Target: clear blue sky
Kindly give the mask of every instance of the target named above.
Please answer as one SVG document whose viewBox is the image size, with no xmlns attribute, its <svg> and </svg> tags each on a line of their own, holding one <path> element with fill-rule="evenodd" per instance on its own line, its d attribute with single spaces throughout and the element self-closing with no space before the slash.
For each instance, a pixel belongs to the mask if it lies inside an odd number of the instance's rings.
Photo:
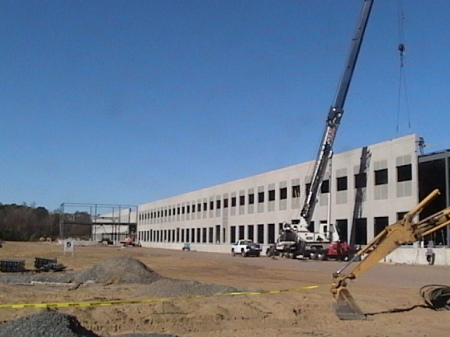
<svg viewBox="0 0 450 337">
<path fill-rule="evenodd" d="M 62 203 L 75 202 L 90 203 L 141 204 L 314 159 L 321 138 L 328 109 L 333 102 L 362 4 L 355 0 L 200 1 L 0 1 L 0 115 L 0 203 L 24 203 L 55 209 Z M 423 136 L 429 145 L 427 152 L 450 148 L 450 0 L 377 0 L 374 5 L 335 145 L 336 153 L 413 133 Z M 405 74 L 406 92 L 399 96 L 399 54 L 397 47 L 401 41 L 406 45 Z M 403 3 L 403 40 L 399 39 L 399 4 Z"/>
</svg>

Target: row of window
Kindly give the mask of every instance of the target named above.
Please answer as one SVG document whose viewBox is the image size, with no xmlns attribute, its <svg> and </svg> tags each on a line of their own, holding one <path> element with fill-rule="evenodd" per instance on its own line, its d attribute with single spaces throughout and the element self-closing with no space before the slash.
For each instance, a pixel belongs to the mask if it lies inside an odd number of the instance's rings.
<svg viewBox="0 0 450 337">
<path fill-rule="evenodd" d="M 242 239 L 247 239 L 264 244 L 270 244 L 276 242 L 279 233 L 282 228 L 283 223 L 277 224 L 267 224 L 265 237 L 265 224 L 230 226 L 230 241 L 228 242 L 226 230 L 222 227 L 222 239 L 221 236 L 221 226 L 217 225 L 213 227 L 180 228 L 172 229 L 148 230 L 139 232 L 139 240 L 145 242 L 190 243 L 227 243 L 229 244 Z M 373 231 L 370 238 L 367 237 L 367 218 L 360 218 L 355 220 L 355 229 L 351 234 L 349 230 L 351 223 L 346 219 L 340 219 L 336 220 L 336 226 L 340 234 L 341 241 L 351 242 L 358 245 L 363 245 L 367 244 L 368 240 L 379 234 L 383 229 L 389 225 L 389 219 L 386 215 L 382 217 L 375 217 L 373 223 Z M 401 219 L 406 212 L 399 212 L 397 215 L 397 220 Z M 314 231 L 314 221 L 309 226 L 309 231 Z"/>
<path fill-rule="evenodd" d="M 246 204 L 245 194 L 238 197 L 234 196 L 230 198 L 218 199 L 214 201 L 210 200 L 209 203 L 206 201 L 180 206 L 170 206 L 164 209 L 139 212 L 139 220 L 157 219 L 164 217 L 168 217 L 193 213 L 199 213 L 203 211 L 218 209 L 231 207 L 242 206 Z M 397 167 L 397 181 L 399 182 L 412 180 L 412 169 L 410 164 Z M 376 186 L 383 185 L 388 183 L 388 169 L 374 170 L 374 182 Z M 367 173 L 354 174 L 354 185 L 356 189 L 367 187 Z M 348 176 L 336 178 L 336 187 L 337 191 L 344 191 L 348 189 Z M 279 189 L 279 200 L 286 200 L 288 197 L 288 190 L 286 186 Z M 321 193 L 330 193 L 330 188 L 329 180 L 323 180 L 321 187 Z M 292 198 L 300 198 L 300 185 L 294 185 L 292 188 Z M 272 189 L 268 191 L 268 202 L 276 201 L 276 190 Z M 256 194 L 258 204 L 265 202 L 265 192 L 261 191 Z M 255 205 L 255 193 L 251 192 L 248 195 L 248 205 Z M 305 184 L 305 193 L 308 194 L 311 183 Z"/>
</svg>

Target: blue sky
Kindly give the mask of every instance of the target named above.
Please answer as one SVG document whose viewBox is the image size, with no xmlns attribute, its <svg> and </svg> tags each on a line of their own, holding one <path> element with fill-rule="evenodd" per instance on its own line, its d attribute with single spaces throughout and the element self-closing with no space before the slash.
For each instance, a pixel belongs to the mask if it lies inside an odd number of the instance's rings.
<svg viewBox="0 0 450 337">
<path fill-rule="evenodd" d="M 362 4 L 356 0 L 187 1 L 13 1 L 0 1 L 0 77 L 0 203 L 24 203 L 55 210 L 61 203 L 76 202 L 86 203 L 139 204 L 176 195 L 314 159 L 321 138 L 328 109 L 333 102 Z M 428 152 L 450 148 L 450 2 L 446 0 L 380 0 L 375 2 L 345 106 L 345 111 L 335 144 L 336 153 L 413 133 L 424 136 Z M 400 82 L 399 42 L 406 44 L 405 81 Z M 399 5 L 404 9 L 403 25 L 399 26 Z"/>
</svg>

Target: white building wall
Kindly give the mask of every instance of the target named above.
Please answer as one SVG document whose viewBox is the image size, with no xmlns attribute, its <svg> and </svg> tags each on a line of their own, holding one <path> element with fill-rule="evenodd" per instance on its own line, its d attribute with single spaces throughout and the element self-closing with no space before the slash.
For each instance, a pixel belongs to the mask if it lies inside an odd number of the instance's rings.
<svg viewBox="0 0 450 337">
<path fill-rule="evenodd" d="M 198 250 L 219 251 L 224 249 L 228 252 L 232 227 L 236 231 L 235 239 L 239 239 L 239 227 L 244 226 L 243 238 L 248 238 L 251 227 L 254 240 L 267 245 L 270 239 L 277 236 L 279 224 L 297 219 L 305 197 L 306 185 L 312 173 L 314 162 L 311 161 L 242 179 L 141 205 L 138 209 L 138 228 L 139 238 L 143 246 L 154 247 L 181 248 L 183 242 L 195 243 Z M 361 218 L 367 218 L 367 242 L 374 236 L 374 217 L 388 217 L 390 223 L 397 221 L 397 213 L 407 211 L 418 203 L 417 145 L 419 140 L 415 134 L 368 146 L 370 157 L 367 172 L 367 185 L 362 206 Z M 320 194 L 313 218 L 317 230 L 321 221 L 326 221 L 331 210 L 331 224 L 340 219 L 347 219 L 350 234 L 354 208 L 355 192 L 355 182 L 354 175 L 358 172 L 362 152 L 361 148 L 334 155 L 332 162 L 331 175 L 327 171 L 325 179 L 331 179 L 331 208 L 328 204 L 330 193 Z M 403 182 L 397 182 L 397 167 L 411 164 L 411 179 Z M 375 186 L 375 170 L 387 169 L 389 183 Z M 337 191 L 337 178 L 347 176 L 347 190 Z M 264 227 L 263 240 L 258 239 L 258 225 Z M 293 186 L 300 185 L 300 197 L 294 196 Z M 281 200 L 282 188 L 286 188 L 286 198 Z M 269 235 L 268 230 L 273 224 L 275 234 Z M 259 203 L 259 193 L 263 193 L 264 201 Z M 254 198 L 254 204 L 250 203 L 251 193 Z M 197 237 L 197 229 L 200 228 L 201 236 Z M 206 239 L 202 234 L 206 227 Z M 274 200 L 268 200 L 271 195 L 275 196 Z M 189 229 L 189 240 L 185 234 Z M 219 244 L 226 248 L 214 247 Z M 192 238 L 192 228 L 196 234 Z M 240 205 L 243 198 L 245 205 Z M 228 200 L 227 208 L 224 200 Z M 197 212 L 200 204 L 201 212 Z M 205 202 L 208 209 L 204 210 Z M 210 209 L 211 202 L 214 207 Z"/>
</svg>

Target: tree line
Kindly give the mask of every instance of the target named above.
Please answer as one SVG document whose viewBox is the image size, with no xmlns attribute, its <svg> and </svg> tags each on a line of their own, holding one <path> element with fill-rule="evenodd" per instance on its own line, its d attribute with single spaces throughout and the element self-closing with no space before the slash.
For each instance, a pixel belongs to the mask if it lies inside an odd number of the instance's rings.
<svg viewBox="0 0 450 337">
<path fill-rule="evenodd" d="M 71 223 L 64 225 L 64 237 L 90 238 L 91 226 L 81 225 L 79 224 L 91 224 L 91 219 L 88 213 L 82 212 L 76 212 L 73 214 L 66 213 L 62 215 L 58 212 L 49 212 L 45 207 L 35 207 L 24 205 L 18 205 L 14 204 L 4 205 L 0 203 L 0 239 L 7 241 L 37 241 L 43 238 L 48 238 L 55 239 L 59 237 L 60 233 L 60 225 L 61 219 Z"/>
</svg>

